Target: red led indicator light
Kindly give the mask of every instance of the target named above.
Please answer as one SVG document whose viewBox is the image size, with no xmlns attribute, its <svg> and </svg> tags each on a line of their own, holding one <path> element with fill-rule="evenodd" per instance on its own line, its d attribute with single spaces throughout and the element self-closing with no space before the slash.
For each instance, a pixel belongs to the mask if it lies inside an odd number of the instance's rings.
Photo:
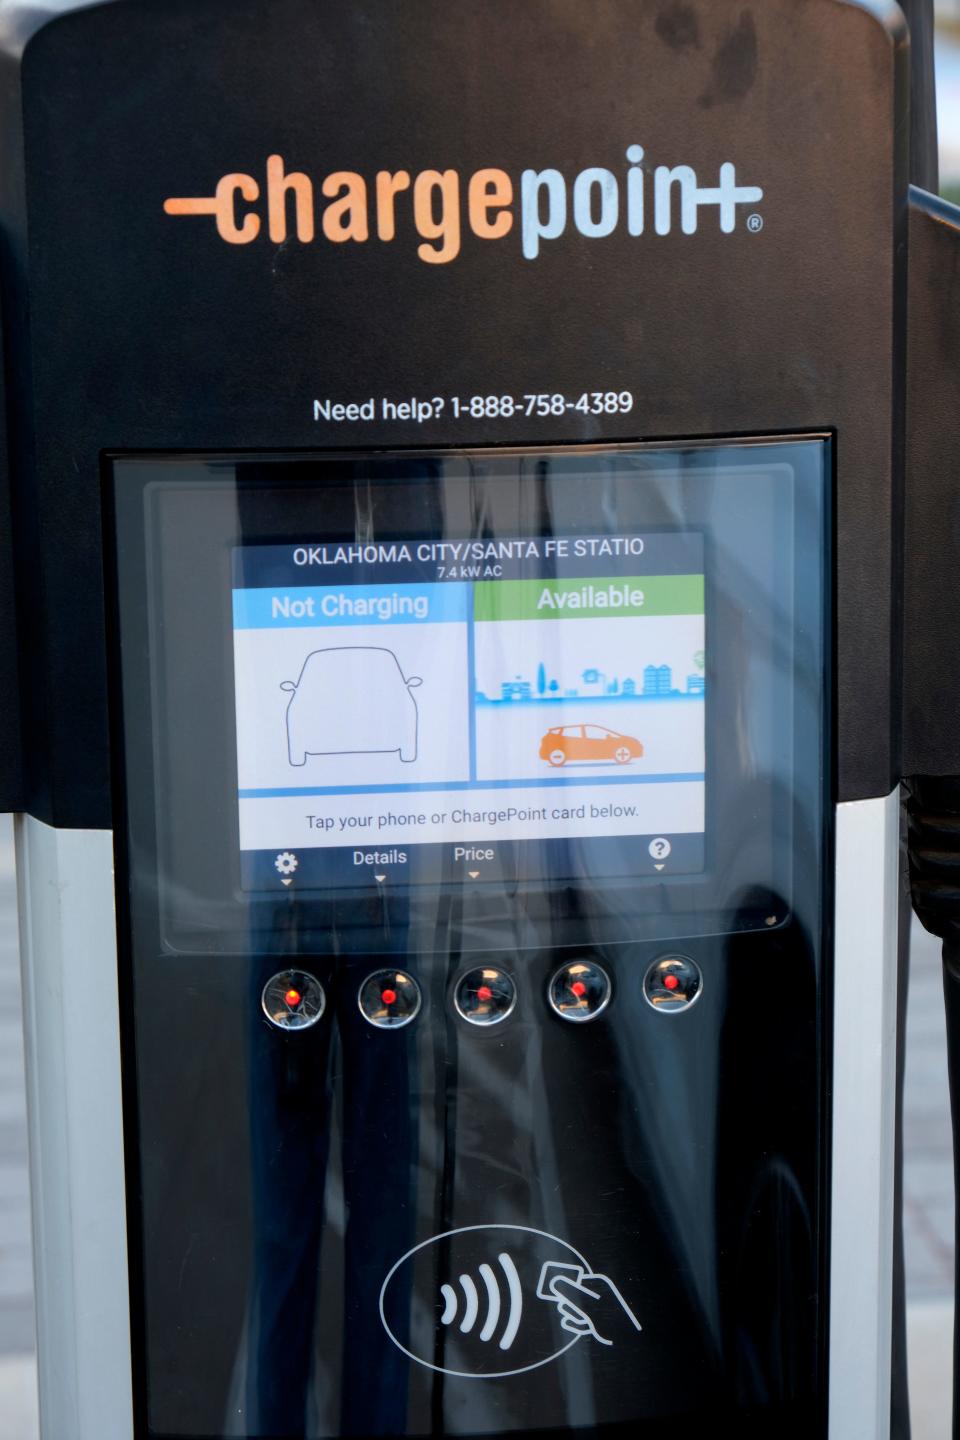
<svg viewBox="0 0 960 1440">
<path fill-rule="evenodd" d="M 477 994 L 478 999 L 484 1002 L 489 1002 L 493 997 L 493 991 L 489 986 L 484 984 L 478 987 Z"/>
<path fill-rule="evenodd" d="M 663 982 L 664 987 L 671 991 L 676 990 L 679 986 L 680 983 L 678 978 L 675 974 L 669 973 L 664 977 Z"/>
<path fill-rule="evenodd" d="M 582 998 L 587 992 L 587 985 L 581 980 L 577 980 L 572 983 L 570 988 L 573 995 L 578 999 Z"/>
<path fill-rule="evenodd" d="M 398 997 L 397 993 L 394 989 L 388 988 L 383 991 L 381 996 L 382 1002 L 385 1006 L 390 1006 L 396 1003 Z"/>
<path fill-rule="evenodd" d="M 290 988 L 285 992 L 284 999 L 286 1004 L 289 1008 L 294 1009 L 300 1005 L 302 998 L 301 994 L 296 988 Z"/>
</svg>

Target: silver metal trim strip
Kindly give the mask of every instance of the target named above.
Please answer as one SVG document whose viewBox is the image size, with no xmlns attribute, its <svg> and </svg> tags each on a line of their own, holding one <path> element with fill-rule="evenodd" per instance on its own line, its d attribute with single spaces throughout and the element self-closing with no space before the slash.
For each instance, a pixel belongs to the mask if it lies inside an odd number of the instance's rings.
<svg viewBox="0 0 960 1440">
<path fill-rule="evenodd" d="M 900 791 L 886 798 L 846 803 L 836 809 L 836 891 L 835 906 L 830 1305 L 829 1434 L 832 1440 L 888 1440 L 890 1428 L 895 1132 L 897 978 L 900 887 Z"/>
<path fill-rule="evenodd" d="M 105 831 L 58 831 L 28 816 L 16 817 L 16 842 L 37 1320 L 41 1435 L 55 1440 L 132 1440 L 132 1395 L 112 834 Z"/>
</svg>

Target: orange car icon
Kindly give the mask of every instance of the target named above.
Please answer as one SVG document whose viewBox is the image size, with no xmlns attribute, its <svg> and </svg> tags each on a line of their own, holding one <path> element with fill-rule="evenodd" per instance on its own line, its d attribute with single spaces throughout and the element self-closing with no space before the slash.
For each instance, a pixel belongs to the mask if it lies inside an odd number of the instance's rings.
<svg viewBox="0 0 960 1440">
<path fill-rule="evenodd" d="M 625 764 L 644 755 L 643 745 L 636 738 L 613 731 L 598 725 L 587 724 L 556 727 L 549 730 L 541 740 L 539 757 L 555 766 L 561 766 L 570 761 L 613 761 L 619 764 Z"/>
</svg>

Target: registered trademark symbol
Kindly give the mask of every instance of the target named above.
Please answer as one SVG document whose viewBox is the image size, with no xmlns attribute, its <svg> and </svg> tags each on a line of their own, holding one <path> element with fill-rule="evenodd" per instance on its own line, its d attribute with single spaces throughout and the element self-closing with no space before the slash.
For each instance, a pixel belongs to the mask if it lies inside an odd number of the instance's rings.
<svg viewBox="0 0 960 1440">
<path fill-rule="evenodd" d="M 747 220 L 747 226 L 749 231 L 753 233 L 758 233 L 763 229 L 764 223 L 763 217 L 758 213 L 752 213 Z"/>
</svg>

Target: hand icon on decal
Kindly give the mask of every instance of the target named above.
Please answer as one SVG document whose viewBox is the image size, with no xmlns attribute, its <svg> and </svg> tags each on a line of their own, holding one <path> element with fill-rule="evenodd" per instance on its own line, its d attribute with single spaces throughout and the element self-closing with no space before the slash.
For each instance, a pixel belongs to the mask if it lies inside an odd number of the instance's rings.
<svg viewBox="0 0 960 1440">
<path fill-rule="evenodd" d="M 640 1323 L 611 1279 L 604 1275 L 590 1273 L 579 1265 L 548 1262 L 543 1265 L 537 1288 L 537 1297 L 556 1305 L 561 1316 L 561 1327 L 578 1338 L 589 1336 L 600 1344 L 611 1346 L 618 1340 L 630 1338 L 641 1330 Z"/>
</svg>

